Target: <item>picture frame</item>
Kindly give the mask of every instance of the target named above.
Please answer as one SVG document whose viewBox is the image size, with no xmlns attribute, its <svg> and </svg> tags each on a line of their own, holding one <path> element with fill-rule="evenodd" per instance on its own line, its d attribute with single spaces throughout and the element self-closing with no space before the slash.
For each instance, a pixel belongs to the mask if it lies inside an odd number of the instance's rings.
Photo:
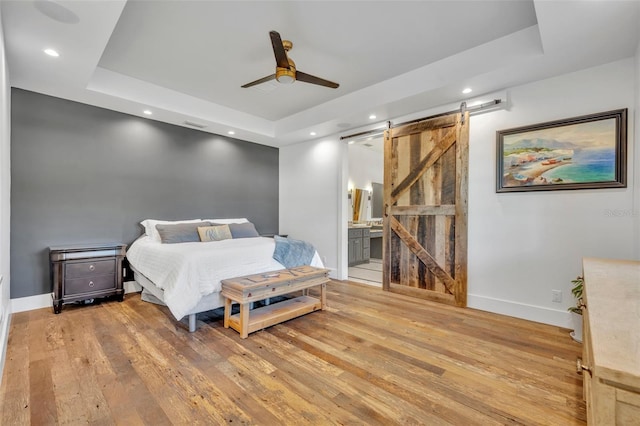
<svg viewBox="0 0 640 426">
<path fill-rule="evenodd" d="M 613 188 L 626 188 L 627 108 L 502 130 L 496 131 L 496 193 L 510 192 Z"/>
</svg>

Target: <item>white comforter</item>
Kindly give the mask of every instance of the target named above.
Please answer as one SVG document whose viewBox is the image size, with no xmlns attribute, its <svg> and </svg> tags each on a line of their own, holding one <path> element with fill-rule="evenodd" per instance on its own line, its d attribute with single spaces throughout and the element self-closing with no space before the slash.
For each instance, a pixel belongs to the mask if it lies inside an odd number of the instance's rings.
<svg viewBox="0 0 640 426">
<path fill-rule="evenodd" d="M 176 319 L 180 319 L 196 306 L 202 297 L 221 290 L 221 280 L 251 274 L 283 269 L 284 266 L 272 258 L 275 247 L 275 239 L 262 237 L 252 238 L 230 239 L 216 242 L 201 242 L 170 244 L 164 244 L 154 241 L 150 237 L 144 236 L 134 242 L 127 251 L 127 257 L 131 265 L 164 291 L 164 301 Z M 324 267 L 317 251 L 312 261 L 311 266 Z"/>
</svg>

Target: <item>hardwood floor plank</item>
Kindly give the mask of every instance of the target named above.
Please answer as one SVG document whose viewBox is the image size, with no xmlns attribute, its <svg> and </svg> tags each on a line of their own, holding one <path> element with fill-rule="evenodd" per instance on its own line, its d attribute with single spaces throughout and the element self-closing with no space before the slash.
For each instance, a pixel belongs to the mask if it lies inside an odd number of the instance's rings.
<svg viewBox="0 0 640 426">
<path fill-rule="evenodd" d="M 155 330 L 161 338 L 174 347 L 183 348 L 180 352 L 188 358 L 190 362 L 197 366 L 201 373 L 216 385 L 222 395 L 226 395 L 230 403 L 235 405 L 251 419 L 257 419 L 259 424 L 276 424 L 280 421 L 261 405 L 261 401 L 248 394 L 219 370 L 216 365 L 226 360 L 216 352 L 218 336 L 211 336 L 208 324 L 199 323 L 201 333 L 187 333 L 187 329 L 180 326 L 175 326 L 175 321 L 167 322 L 163 316 L 160 321 L 153 321 L 159 325 Z M 126 312 L 133 320 L 145 324 L 149 323 L 148 319 L 152 311 L 157 310 L 156 306 L 138 300 L 134 309 L 130 309 Z"/>
<path fill-rule="evenodd" d="M 344 358 L 353 365 L 357 366 L 357 370 L 348 370 L 366 379 L 371 385 L 385 390 L 417 406 L 423 406 L 428 403 L 430 411 L 435 411 L 441 417 L 455 424 L 472 424 L 477 421 L 486 424 L 492 424 L 491 417 L 500 421 L 494 424 L 502 424 L 508 416 L 492 413 L 489 407 L 483 407 L 483 412 L 491 412 L 491 416 L 478 416 L 476 410 L 466 410 L 466 405 L 452 397 L 454 393 L 461 395 L 463 402 L 467 400 L 466 393 L 467 389 L 463 392 L 452 386 L 444 387 L 434 378 L 443 374 L 444 370 L 437 371 L 430 379 L 424 375 L 416 375 L 417 369 L 410 364 L 405 364 L 390 356 L 383 356 L 384 351 L 368 351 L 366 342 L 361 342 L 362 351 L 354 351 L 350 348 L 344 351 Z M 368 358 L 368 353 L 376 353 L 375 364 L 381 363 L 386 366 L 383 374 L 376 374 L 376 370 Z M 333 329 L 331 334 L 343 342 L 347 336 L 342 336 Z M 326 336 L 322 339 L 330 345 L 331 338 Z M 305 329 L 300 329 L 300 333 L 305 333 Z M 348 363 L 343 367 L 346 371 Z M 367 372 L 365 377 L 362 372 Z"/>
<path fill-rule="evenodd" d="M 102 387 L 105 388 L 115 382 L 119 388 L 127 389 L 129 401 L 135 408 L 137 414 L 147 424 L 172 425 L 171 421 L 163 409 L 161 404 L 155 396 L 145 378 L 151 380 L 152 375 L 147 376 L 145 370 L 136 368 L 136 361 L 140 355 L 131 356 L 126 352 L 125 348 L 135 351 L 138 342 L 130 338 L 125 329 L 117 321 L 109 322 L 104 311 L 98 315 L 94 315 L 88 324 L 95 334 L 96 343 L 94 347 L 105 356 L 100 355 L 101 359 L 108 361 L 107 365 L 99 367 L 104 373 L 97 375 Z M 110 408 L 112 412 L 118 411 L 118 395 L 108 392 Z M 151 384 L 160 386 L 161 381 L 157 380 Z M 109 374 L 109 370 L 113 371 L 113 375 Z"/>
<path fill-rule="evenodd" d="M 255 342 L 247 342 L 248 346 L 255 346 L 255 351 L 262 357 L 269 359 L 271 363 L 278 366 L 277 370 L 273 373 L 273 377 L 282 382 L 296 394 L 305 399 L 308 403 L 325 407 L 323 414 L 334 423 L 354 425 L 362 423 L 356 412 L 344 408 L 334 402 L 339 395 L 343 395 L 340 389 L 347 385 L 338 380 L 338 371 L 329 364 L 321 365 L 308 357 L 300 350 L 294 358 L 302 357 L 315 366 L 309 369 L 306 362 L 297 363 L 289 362 L 291 352 L 296 350 L 291 346 L 279 339 L 275 339 L 268 332 L 257 333 Z M 307 374 L 300 374 L 302 369 L 307 369 Z M 342 402 L 348 402 L 345 395 Z M 263 350 L 266 346 L 269 350 Z M 332 370 L 336 374 L 331 374 Z"/>
<path fill-rule="evenodd" d="M 48 360 L 35 360 L 29 366 L 30 395 L 29 406 L 31 414 L 30 417 L 32 424 L 45 425 L 54 425 L 58 423 L 56 411 L 56 407 L 54 387 L 51 377 L 51 362 Z"/>
<path fill-rule="evenodd" d="M 166 307 L 143 302 L 137 294 L 129 294 L 122 303 L 112 301 L 91 305 L 68 305 L 59 316 L 46 309 L 12 315 L 6 361 L 0 392 L 0 425 L 53 424 L 148 425 L 217 424 L 267 425 L 330 424 L 369 425 L 413 424 L 446 425 L 584 425 L 586 421 L 581 378 L 574 373 L 575 357 L 580 355 L 581 346 L 569 339 L 568 330 L 480 311 L 449 306 L 385 292 L 370 286 L 334 281 L 327 285 L 327 308 L 254 333 L 244 340 L 233 330 L 223 328 L 221 310 L 198 316 L 198 331 L 189 334 L 186 323 L 177 322 Z"/>
<path fill-rule="evenodd" d="M 469 374 L 466 370 L 474 370 L 477 374 L 470 376 L 470 380 L 482 380 L 484 384 L 490 386 L 495 379 L 506 384 L 513 383 L 514 392 L 523 382 L 536 384 L 532 378 L 539 364 L 544 358 L 538 356 L 535 360 L 531 354 L 523 354 L 518 358 L 504 356 L 510 354 L 508 348 L 502 347 L 491 342 L 484 342 L 482 338 L 470 339 L 449 330 L 445 340 L 437 342 L 438 337 L 431 337 L 433 333 L 423 333 L 428 336 L 429 344 L 421 343 L 420 338 L 412 335 L 409 340 L 398 339 L 396 347 L 404 349 L 408 348 L 412 342 L 418 345 L 423 351 L 413 348 L 413 353 L 427 354 L 430 352 L 437 355 L 435 360 L 430 358 L 429 362 L 435 363 L 448 370 L 448 374 L 455 372 L 463 377 Z M 383 332 L 388 325 L 386 320 L 376 329 L 376 317 L 368 317 L 362 323 L 362 327 L 355 333 L 359 336 L 366 335 L 368 329 L 374 334 Z M 531 396 L 537 400 L 545 402 L 548 397 L 551 384 L 548 380 L 531 387 Z M 564 361 L 565 373 L 573 374 L 572 362 Z M 548 374 L 559 371 L 563 366 L 555 359 L 553 370 L 549 370 Z M 454 350 L 447 349 L 448 342 L 453 341 L 461 342 Z M 522 369 L 530 365 L 535 365 L 534 369 L 528 374 L 523 375 Z M 338 327 L 355 324 L 352 317 L 350 321 L 338 322 Z M 531 405 L 534 412 L 540 411 L 538 406 L 525 401 L 523 407 Z M 481 349 L 485 346 L 489 347 L 483 351 L 477 352 L 474 357 L 474 348 Z M 449 308 L 467 313 L 467 309 L 454 308 Z M 457 365 L 462 360 L 463 370 Z M 434 304 L 433 309 L 440 309 L 439 305 Z M 512 372 L 503 368 L 511 368 Z M 495 362 L 498 356 L 500 362 Z M 484 362 L 491 359 L 491 363 Z"/>
<path fill-rule="evenodd" d="M 249 394 L 256 395 L 273 415 L 277 417 L 282 424 L 294 424 L 301 421 L 313 424 L 319 424 L 327 421 L 321 408 L 310 404 L 274 377 L 277 368 L 265 360 L 250 351 L 236 338 L 240 335 L 229 329 L 211 329 L 211 333 L 220 335 L 216 349 L 219 353 L 224 354 L 227 361 L 220 364 L 220 367 L 229 378 L 233 380 Z"/>
<path fill-rule="evenodd" d="M 31 422 L 29 403 L 30 403 L 29 360 L 29 316 L 28 312 L 12 315 L 7 346 L 5 365 L 0 392 L 0 424 L 14 424 L 25 425 Z M 11 369 L 7 369 L 7 365 L 12 365 Z"/>
<path fill-rule="evenodd" d="M 29 407 L 31 414 L 31 422 L 35 424 L 44 425 L 53 425 L 58 423 L 56 404 L 56 395 L 52 378 L 51 370 L 55 360 L 49 356 L 47 337 L 48 322 L 53 320 L 49 317 L 38 311 L 30 311 L 30 331 L 38 330 L 43 332 L 29 332 L 29 386 L 30 392 Z"/>
<path fill-rule="evenodd" d="M 347 352 L 348 346 L 340 344 L 335 345 L 331 342 L 312 338 L 285 325 L 275 327 L 271 332 L 284 338 L 286 336 L 298 346 L 320 358 L 340 367 L 348 373 L 346 378 L 361 392 L 375 398 L 375 405 L 385 410 L 392 419 L 401 423 L 412 424 L 421 421 L 426 421 L 430 424 L 450 424 L 443 419 L 422 410 L 417 402 L 419 398 L 414 394 L 404 389 L 392 380 L 387 380 L 377 375 L 375 371 L 368 369 L 369 365 L 361 360 L 357 359 Z M 387 365 L 383 372 L 393 374 Z M 339 346 L 343 346 L 342 350 Z"/>
<path fill-rule="evenodd" d="M 377 317 L 369 315 L 363 315 L 352 308 L 348 317 L 349 321 L 339 322 L 338 327 L 346 326 L 356 327 L 350 332 L 367 335 L 379 342 L 394 341 L 396 347 L 400 350 L 412 348 L 413 353 L 436 356 L 437 353 L 444 360 L 451 360 L 476 367 L 481 367 L 492 370 L 499 374 L 510 374 L 507 370 L 522 369 L 529 364 L 524 362 L 521 351 L 484 341 L 482 337 L 469 338 L 458 334 L 450 329 L 448 333 L 439 335 L 430 331 L 421 333 L 426 339 L 414 335 L 393 337 L 378 338 L 388 325 L 386 322 L 379 322 Z M 535 356 L 528 356 L 527 361 L 535 361 L 535 368 L 525 380 L 535 380 L 542 365 L 544 369 L 540 374 L 542 379 L 547 378 L 549 373 L 557 370 L 559 365 L 566 365 L 566 361 L 550 356 L 546 357 Z M 498 353 L 503 363 L 485 362 L 492 359 L 492 353 Z M 448 349 L 447 342 L 453 339 L 459 342 L 455 350 Z M 336 311 L 337 315 L 345 315 L 340 311 Z"/>
<path fill-rule="evenodd" d="M 117 338 L 120 348 L 130 359 L 134 368 L 165 413 L 178 423 L 187 423 L 199 418 L 202 422 L 225 423 L 227 418 L 238 423 L 248 419 L 217 390 L 213 384 L 199 376 L 190 363 L 182 356 L 177 348 L 167 344 L 161 337 L 151 330 L 146 330 L 144 334 L 139 332 L 135 323 L 122 314 L 119 318 L 121 327 L 127 332 L 119 334 Z"/>
</svg>

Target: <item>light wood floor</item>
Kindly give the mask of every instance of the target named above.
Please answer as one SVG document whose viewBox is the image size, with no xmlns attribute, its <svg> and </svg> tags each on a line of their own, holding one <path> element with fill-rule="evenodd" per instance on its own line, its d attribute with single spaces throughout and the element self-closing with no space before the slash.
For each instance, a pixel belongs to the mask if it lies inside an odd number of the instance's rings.
<svg viewBox="0 0 640 426">
<path fill-rule="evenodd" d="M 474 310 L 455 308 L 383 292 L 375 287 L 344 282 L 333 282 L 328 285 L 328 311 L 312 313 L 240 339 L 237 332 L 222 327 L 222 317 L 212 317 L 191 335 L 184 324 L 175 322 L 166 308 L 142 302 L 138 294 L 127 295 L 124 303 L 110 302 L 87 306 L 66 306 L 59 316 L 49 309 L 13 314 L 0 397 L 0 425 L 97 424 L 147 425 L 220 424 L 321 424 L 368 425 L 413 424 L 496 425 L 535 424 L 560 425 L 585 424 L 585 408 L 582 399 L 582 380 L 573 370 L 581 346 L 570 339 L 567 330 Z"/>
</svg>

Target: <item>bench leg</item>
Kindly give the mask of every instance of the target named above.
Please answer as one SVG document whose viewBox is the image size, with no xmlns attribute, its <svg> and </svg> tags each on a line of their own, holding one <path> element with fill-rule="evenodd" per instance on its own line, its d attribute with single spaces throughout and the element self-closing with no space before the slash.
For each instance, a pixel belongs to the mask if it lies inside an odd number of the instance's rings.
<svg viewBox="0 0 640 426">
<path fill-rule="evenodd" d="M 188 316 L 189 324 L 189 332 L 195 332 L 196 330 L 196 314 L 191 314 Z"/>
<path fill-rule="evenodd" d="M 229 328 L 229 325 L 232 307 L 232 300 L 228 298 L 225 298 L 224 317 L 224 328 Z"/>
<path fill-rule="evenodd" d="M 321 284 L 320 291 L 321 309 L 324 310 L 325 310 L 326 306 L 326 283 L 322 283 L 324 284 Z"/>
<path fill-rule="evenodd" d="M 250 303 L 240 303 L 240 337 L 243 339 L 248 337 L 249 314 L 250 310 Z"/>
</svg>

